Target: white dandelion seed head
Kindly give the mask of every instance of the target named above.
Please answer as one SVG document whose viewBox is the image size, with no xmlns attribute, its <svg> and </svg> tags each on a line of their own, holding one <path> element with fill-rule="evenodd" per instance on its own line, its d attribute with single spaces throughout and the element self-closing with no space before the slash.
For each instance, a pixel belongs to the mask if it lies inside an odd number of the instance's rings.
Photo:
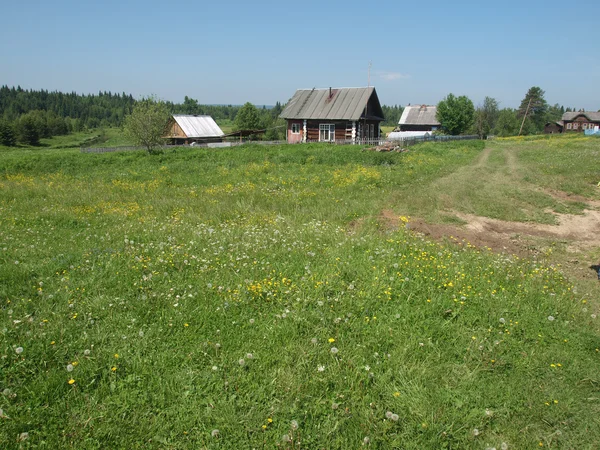
<svg viewBox="0 0 600 450">
<path fill-rule="evenodd" d="M 89 356 L 91 352 L 89 349 L 85 349 L 87 350 L 84 350 L 84 356 Z"/>
<path fill-rule="evenodd" d="M 142 337 L 144 336 L 144 331 L 140 330 L 138 334 L 141 338 Z"/>
<path fill-rule="evenodd" d="M 597 315 L 595 314 L 591 314 L 591 318 L 594 319 L 598 318 L 597 317 Z"/>
<path fill-rule="evenodd" d="M 74 366 L 72 364 L 68 364 L 66 367 L 67 372 L 72 372 L 74 370 Z"/>
<path fill-rule="evenodd" d="M 364 437 L 363 441 L 363 445 L 368 445 L 370 442 L 370 438 L 368 437 Z"/>
<path fill-rule="evenodd" d="M 211 431 L 211 435 L 214 439 L 215 438 L 219 437 L 220 431 L 217 429 L 215 429 Z"/>
<path fill-rule="evenodd" d="M 282 318 L 286 318 L 287 316 L 287 314 L 286 313 L 282 313 L 281 316 Z"/>
<path fill-rule="evenodd" d="M 486 416 L 490 417 L 493 416 L 493 411 L 490 411 L 492 410 L 486 408 L 485 412 Z"/>
<path fill-rule="evenodd" d="M 219 343 L 215 343 L 215 348 L 217 349 L 221 348 L 221 344 Z"/>
<path fill-rule="evenodd" d="M 333 410 L 337 410 L 339 408 L 339 404 L 334 402 L 333 404 L 332 402 L 332 406 L 331 406 Z"/>
<path fill-rule="evenodd" d="M 253 358 L 253 354 L 251 353 L 247 353 L 246 356 L 247 359 L 252 360 Z"/>
<path fill-rule="evenodd" d="M 318 306 L 323 306 L 324 302 L 323 304 L 323 301 L 319 301 L 317 302 Z"/>
<path fill-rule="evenodd" d="M 472 432 L 473 436 L 477 436 L 481 433 L 480 432 L 476 427 Z"/>
<path fill-rule="evenodd" d="M 392 421 L 397 422 L 399 419 L 399 415 L 397 414 L 392 414 L 390 418 Z"/>
<path fill-rule="evenodd" d="M 368 365 L 367 365 L 364 367 L 366 371 L 369 371 L 370 370 L 370 366 Z"/>
<path fill-rule="evenodd" d="M 385 416 L 387 419 L 391 419 L 391 418 L 393 414 L 391 411 L 387 411 L 385 414 Z"/>
<path fill-rule="evenodd" d="M 312 344 L 317 344 L 318 341 L 317 338 L 312 338 L 311 341 Z"/>
<path fill-rule="evenodd" d="M 15 350 L 16 354 L 20 354 L 23 353 L 24 350 L 23 347 L 17 347 Z"/>
<path fill-rule="evenodd" d="M 337 354 L 339 350 L 335 347 L 332 347 L 331 349 L 331 353 L 336 354 Z"/>
<path fill-rule="evenodd" d="M 506 442 L 502 442 L 501 447 L 500 446 L 501 450 L 508 450 L 508 444 Z"/>
<path fill-rule="evenodd" d="M 324 372 L 325 368 L 325 366 L 323 365 L 319 365 L 317 369 L 319 373 L 320 372 Z"/>
<path fill-rule="evenodd" d="M 218 367 L 216 366 L 212 366 L 212 370 L 214 371 L 218 371 Z"/>
<path fill-rule="evenodd" d="M 504 318 L 500 318 L 499 321 L 500 323 L 505 324 L 506 320 Z"/>
<path fill-rule="evenodd" d="M 239 359 L 238 363 L 239 363 L 240 366 L 244 366 L 245 364 L 245 360 L 243 359 Z"/>
<path fill-rule="evenodd" d="M 249 323 L 252 324 L 256 323 L 255 322 L 255 320 L 253 319 L 249 319 Z"/>
<path fill-rule="evenodd" d="M 291 428 L 294 430 L 298 429 L 299 425 L 297 421 L 296 420 L 292 420 L 291 423 Z"/>
<path fill-rule="evenodd" d="M 546 318 L 550 321 L 554 321 L 555 319 L 555 317 L 551 315 Z"/>
<path fill-rule="evenodd" d="M 283 436 L 282 434 L 281 440 L 284 442 L 290 442 L 291 440 L 289 435 L 288 434 L 284 434 Z"/>
<path fill-rule="evenodd" d="M 20 441 L 24 441 L 28 439 L 29 438 L 29 434 L 28 432 L 24 432 L 20 434 L 18 440 Z"/>
</svg>

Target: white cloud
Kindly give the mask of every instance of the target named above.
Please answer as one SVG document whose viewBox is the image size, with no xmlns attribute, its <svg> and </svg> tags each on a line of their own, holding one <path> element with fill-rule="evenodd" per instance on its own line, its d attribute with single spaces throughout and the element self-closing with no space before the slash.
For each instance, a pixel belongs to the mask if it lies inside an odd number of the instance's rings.
<svg viewBox="0 0 600 450">
<path fill-rule="evenodd" d="M 392 81 L 394 80 L 410 78 L 410 75 L 398 72 L 378 71 L 380 72 L 376 72 L 376 75 L 383 79 L 387 81 Z"/>
</svg>

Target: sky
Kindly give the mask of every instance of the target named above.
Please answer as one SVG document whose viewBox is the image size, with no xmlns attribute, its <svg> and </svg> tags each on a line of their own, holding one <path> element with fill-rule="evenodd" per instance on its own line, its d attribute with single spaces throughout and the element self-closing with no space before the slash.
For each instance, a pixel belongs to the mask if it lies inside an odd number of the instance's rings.
<svg viewBox="0 0 600 450">
<path fill-rule="evenodd" d="M 554 0 L 454 1 L 403 1 L 305 0 L 297 2 L 273 1 L 130 1 L 0 0 L 0 84 L 28 89 L 83 93 L 124 92 L 138 98 L 149 95 L 179 103 L 188 95 L 203 104 L 244 104 L 270 105 L 287 102 L 297 89 L 311 88 L 375 86 L 382 105 L 436 104 L 450 93 L 467 96 L 478 106 L 487 96 L 495 98 L 502 107 L 518 107 L 530 86 L 542 87 L 548 103 L 595 111 L 600 110 L 600 49 L 596 46 L 600 0 L 580 0 L 572 3 Z"/>
</svg>

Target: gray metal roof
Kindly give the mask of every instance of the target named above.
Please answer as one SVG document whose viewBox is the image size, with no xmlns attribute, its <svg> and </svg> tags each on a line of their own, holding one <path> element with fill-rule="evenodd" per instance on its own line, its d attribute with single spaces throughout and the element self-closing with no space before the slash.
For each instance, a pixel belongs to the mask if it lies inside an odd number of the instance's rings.
<svg viewBox="0 0 600 450">
<path fill-rule="evenodd" d="M 572 121 L 573 120 L 579 115 L 583 115 L 589 119 L 587 120 L 594 121 L 600 121 L 600 112 L 599 112 L 578 111 L 580 112 L 565 112 L 562 117 L 562 120 Z"/>
<path fill-rule="evenodd" d="M 174 119 L 188 138 L 220 137 L 224 135 L 223 131 L 222 131 L 211 116 L 207 115 L 173 115 Z"/>
<path fill-rule="evenodd" d="M 341 88 L 307 89 L 297 90 L 280 115 L 283 119 L 312 119 L 357 121 L 365 116 L 365 108 L 373 95 L 375 104 L 372 111 L 366 111 L 368 117 L 384 117 L 374 87 L 366 88 Z"/>
<path fill-rule="evenodd" d="M 422 105 L 405 106 L 398 125 L 430 125 L 439 126 L 440 122 L 436 119 L 437 108 L 436 106 Z"/>
</svg>

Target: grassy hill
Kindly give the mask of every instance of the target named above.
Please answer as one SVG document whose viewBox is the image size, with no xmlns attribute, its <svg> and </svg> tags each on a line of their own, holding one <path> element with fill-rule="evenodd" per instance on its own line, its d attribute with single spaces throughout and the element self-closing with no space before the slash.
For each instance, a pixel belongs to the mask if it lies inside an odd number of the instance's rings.
<svg viewBox="0 0 600 450">
<path fill-rule="evenodd" d="M 404 153 L 373 153 L 351 146 L 308 145 L 263 147 L 257 144 L 230 149 L 184 149 L 153 156 L 140 152 L 85 154 L 61 149 L 4 151 L 0 160 L 0 369 L 0 447 L 113 448 L 594 448 L 600 435 L 598 375 L 600 369 L 597 288 L 590 279 L 558 265 L 573 257 L 566 245 L 540 237 L 531 258 L 496 252 L 459 240 L 434 241 L 412 231 L 417 216 L 431 224 L 461 227 L 467 214 L 529 224 L 552 225 L 557 213 L 581 216 L 597 199 L 600 140 L 577 138 L 424 144 Z M 577 252 L 577 258 L 592 257 L 597 247 Z M 557 200 L 557 191 L 576 199 Z"/>
</svg>

